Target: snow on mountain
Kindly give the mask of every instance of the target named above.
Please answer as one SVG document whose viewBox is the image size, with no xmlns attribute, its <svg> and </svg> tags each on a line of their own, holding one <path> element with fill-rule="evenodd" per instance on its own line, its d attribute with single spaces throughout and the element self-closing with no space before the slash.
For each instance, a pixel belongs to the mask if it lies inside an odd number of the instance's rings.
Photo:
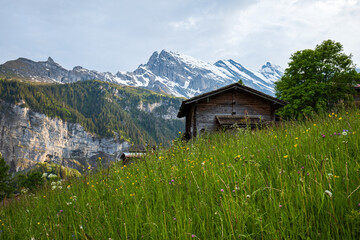
<svg viewBox="0 0 360 240">
<path fill-rule="evenodd" d="M 274 65 L 273 65 L 269 62 L 266 63 L 266 64 L 262 66 L 260 70 L 257 72 L 259 73 L 266 78 L 267 81 L 272 84 L 276 81 L 281 78 L 284 72 L 284 71 L 280 66 Z"/>
<path fill-rule="evenodd" d="M 213 64 L 179 53 L 164 50 L 159 53 L 154 52 L 147 63 L 140 65 L 134 72 L 118 72 L 114 75 L 108 72 L 105 73 L 86 69 L 79 66 L 75 67 L 71 70 L 66 70 L 49 57 L 47 61 L 41 62 L 36 62 L 22 58 L 0 65 L 0 73 L 10 72 L 25 78 L 31 78 L 37 81 L 46 81 L 62 83 L 69 83 L 78 81 L 91 80 L 95 79 L 119 84 L 144 88 L 173 95 L 175 96 L 189 98 L 224 86 L 239 81 L 240 78 L 245 85 L 270 95 L 274 95 L 274 82 L 282 76 L 282 70 L 280 67 L 267 63 L 257 72 L 253 72 L 240 64 L 232 60 L 222 60 Z"/>
<path fill-rule="evenodd" d="M 195 58 L 179 53 L 164 50 L 159 53 L 154 51 L 147 64 L 140 65 L 134 72 L 118 72 L 115 76 L 121 79 L 123 84 L 145 88 L 187 98 L 195 96 L 205 92 L 211 91 L 226 85 L 242 80 L 244 84 L 270 95 L 274 95 L 273 83 L 282 76 L 281 68 L 277 66 L 266 63 L 259 72 L 254 72 L 244 67 L 240 64 L 232 60 L 224 60 L 211 64 Z"/>
</svg>

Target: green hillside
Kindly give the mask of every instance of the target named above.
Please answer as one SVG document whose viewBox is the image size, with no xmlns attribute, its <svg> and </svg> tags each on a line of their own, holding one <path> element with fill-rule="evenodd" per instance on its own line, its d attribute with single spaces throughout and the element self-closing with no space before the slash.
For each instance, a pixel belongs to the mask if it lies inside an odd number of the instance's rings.
<svg viewBox="0 0 360 240">
<path fill-rule="evenodd" d="M 20 239 L 24 236 L 36 239 L 358 239 L 360 232 L 360 113 L 358 109 L 347 112 L 332 113 L 304 122 L 288 122 L 278 126 L 256 131 L 242 130 L 201 136 L 192 141 L 184 142 L 177 140 L 171 148 L 160 149 L 134 164 L 127 166 L 116 163 L 101 172 L 95 173 L 90 170 L 87 176 L 60 183 L 50 184 L 35 194 L 23 194 L 18 201 L 12 201 L 7 206 L 0 209 L 0 239 Z"/>
<path fill-rule="evenodd" d="M 181 103 L 182 99 L 164 95 L 143 89 L 124 86 L 97 81 L 83 81 L 70 84 L 43 84 L 25 83 L 16 81 L 0 80 L 0 98 L 11 103 L 16 103 L 52 117 L 57 117 L 67 121 L 81 124 L 87 130 L 102 136 L 113 136 L 117 132 L 122 139 L 135 143 L 149 143 L 153 144 L 160 143 L 166 143 L 175 138 L 177 133 L 184 128 L 184 123 L 180 120 L 165 120 L 161 116 L 168 114 L 169 108 L 176 112 Z M 155 108 L 150 112 L 141 110 L 140 105 L 150 106 L 154 104 L 162 105 Z"/>
</svg>

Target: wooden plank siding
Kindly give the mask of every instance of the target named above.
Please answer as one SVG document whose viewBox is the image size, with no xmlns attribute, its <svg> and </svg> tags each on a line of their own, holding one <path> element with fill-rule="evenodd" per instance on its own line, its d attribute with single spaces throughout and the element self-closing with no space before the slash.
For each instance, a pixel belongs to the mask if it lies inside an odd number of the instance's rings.
<svg viewBox="0 0 360 240">
<path fill-rule="evenodd" d="M 190 138 L 194 137 L 204 131 L 214 131 L 219 129 L 221 124 L 229 125 L 232 122 L 241 121 L 242 125 L 249 120 L 254 124 L 261 121 L 273 121 L 277 120 L 275 113 L 276 109 L 287 104 L 285 102 L 245 86 L 235 83 L 219 89 L 192 98 L 184 101 L 183 102 L 178 113 L 178 117 L 186 117 L 186 125 L 185 129 L 186 133 Z"/>
<path fill-rule="evenodd" d="M 263 120 L 267 121 L 271 121 L 273 113 L 272 112 L 271 102 L 261 99 L 255 97 L 248 94 L 239 92 L 235 90 L 234 90 L 218 95 L 212 96 L 206 99 L 200 100 L 196 105 L 197 110 L 195 114 L 196 122 L 193 122 L 197 130 L 195 134 L 204 131 L 216 131 L 219 127 L 216 119 L 216 115 L 231 115 L 246 116 L 251 115 L 260 116 Z"/>
</svg>

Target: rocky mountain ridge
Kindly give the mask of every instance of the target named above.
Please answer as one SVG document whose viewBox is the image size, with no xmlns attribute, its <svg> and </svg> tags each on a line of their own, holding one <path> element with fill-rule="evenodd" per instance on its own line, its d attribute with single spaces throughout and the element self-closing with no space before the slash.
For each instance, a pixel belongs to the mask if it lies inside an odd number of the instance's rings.
<svg viewBox="0 0 360 240">
<path fill-rule="evenodd" d="M 253 72 L 240 64 L 232 60 L 222 60 L 212 64 L 205 62 L 183 54 L 162 50 L 160 53 L 154 52 L 147 63 L 140 65 L 134 72 L 118 72 L 114 74 L 107 72 L 100 72 L 83 68 L 79 66 L 75 67 L 71 70 L 67 70 L 62 67 L 51 58 L 46 61 L 35 62 L 29 59 L 21 58 L 13 61 L 9 61 L 0 66 L 0 75 L 14 75 L 20 78 L 26 78 L 33 81 L 46 82 L 69 83 L 80 81 L 97 79 L 103 81 L 124 85 L 139 87 L 169 94 L 180 97 L 189 98 L 202 93 L 207 92 L 232 83 L 242 80 L 244 84 L 270 95 L 274 95 L 274 82 L 281 77 L 283 72 L 281 68 L 268 62 L 257 72 Z"/>
</svg>

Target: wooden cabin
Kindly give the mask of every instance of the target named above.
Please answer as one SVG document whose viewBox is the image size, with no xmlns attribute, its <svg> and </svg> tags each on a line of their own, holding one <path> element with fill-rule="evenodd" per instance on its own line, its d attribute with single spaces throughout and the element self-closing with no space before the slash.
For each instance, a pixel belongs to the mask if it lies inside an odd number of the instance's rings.
<svg viewBox="0 0 360 240">
<path fill-rule="evenodd" d="M 120 159 L 124 165 L 127 165 L 134 162 L 135 160 L 143 158 L 145 156 L 146 152 L 123 152 L 121 156 L 120 155 Z"/>
<path fill-rule="evenodd" d="M 185 133 L 187 138 L 193 138 L 201 132 L 205 131 L 207 132 L 225 128 L 236 125 L 239 126 L 251 126 L 253 127 L 260 123 L 265 122 L 275 121 L 279 120 L 275 114 L 275 111 L 279 108 L 286 105 L 287 103 L 283 101 L 246 86 L 242 85 L 238 83 L 234 83 L 210 92 L 202 94 L 186 100 L 182 102 L 178 115 L 179 118 L 186 117 L 186 122 Z"/>
</svg>

